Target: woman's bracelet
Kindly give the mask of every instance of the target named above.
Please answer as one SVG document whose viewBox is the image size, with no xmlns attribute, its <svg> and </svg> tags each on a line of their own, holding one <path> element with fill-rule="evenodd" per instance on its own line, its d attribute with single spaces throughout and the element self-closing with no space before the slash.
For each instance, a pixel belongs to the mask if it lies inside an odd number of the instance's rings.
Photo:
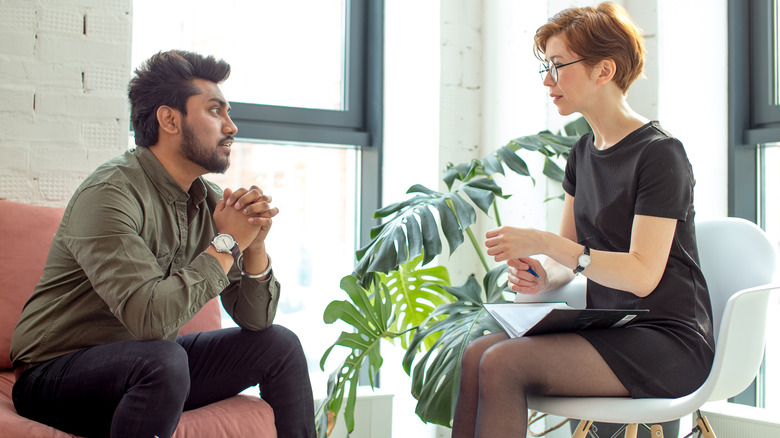
<svg viewBox="0 0 780 438">
<path fill-rule="evenodd" d="M 262 278 L 266 276 L 271 272 L 272 268 L 272 261 L 270 255 L 267 254 L 268 263 L 268 267 L 262 272 L 258 274 L 251 274 L 247 273 L 244 269 L 243 262 L 243 251 L 239 256 L 236 262 L 238 267 L 240 270 L 242 275 L 246 277 L 251 279 L 255 279 Z"/>
</svg>

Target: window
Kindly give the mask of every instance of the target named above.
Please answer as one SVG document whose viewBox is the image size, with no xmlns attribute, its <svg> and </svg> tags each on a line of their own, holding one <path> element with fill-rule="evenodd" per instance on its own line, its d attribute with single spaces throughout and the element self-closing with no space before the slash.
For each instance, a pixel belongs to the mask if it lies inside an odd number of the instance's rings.
<svg viewBox="0 0 780 438">
<path fill-rule="evenodd" d="M 729 215 L 746 218 L 755 222 L 769 233 L 770 237 L 780 246 L 780 207 L 777 202 L 780 195 L 780 181 L 776 172 L 780 165 L 780 47 L 778 42 L 780 2 L 776 0 L 729 0 Z M 776 318 L 770 318 L 770 323 L 778 326 L 768 327 L 767 349 L 765 363 L 754 385 L 737 398 L 737 402 L 754 406 L 773 408 L 780 406 L 780 337 L 772 334 L 780 333 Z M 775 302 L 773 312 L 780 313 L 780 306 Z"/>
<path fill-rule="evenodd" d="M 326 304 L 342 297 L 338 281 L 353 270 L 355 250 L 373 224 L 371 219 L 379 204 L 381 141 L 382 75 L 382 2 L 362 0 L 229 0 L 218 4 L 201 0 L 134 0 L 132 68 L 160 50 L 185 49 L 222 58 L 231 63 L 231 77 L 220 87 L 231 102 L 231 115 L 239 130 L 231 155 L 231 167 L 225 174 L 205 176 L 222 187 L 257 185 L 272 196 L 280 210 L 267 241 L 275 272 L 283 287 L 276 322 L 295 331 L 301 339 L 308 358 L 315 397 L 324 396 L 327 376 L 318 368 L 321 355 L 344 328 L 323 323 L 322 316 Z M 233 324 L 226 314 L 222 324 Z"/>
</svg>

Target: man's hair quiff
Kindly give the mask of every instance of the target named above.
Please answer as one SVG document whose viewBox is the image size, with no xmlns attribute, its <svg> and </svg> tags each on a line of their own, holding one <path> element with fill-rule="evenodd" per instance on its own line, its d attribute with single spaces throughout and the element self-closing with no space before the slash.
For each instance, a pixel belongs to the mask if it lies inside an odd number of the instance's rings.
<svg viewBox="0 0 780 438">
<path fill-rule="evenodd" d="M 135 142 L 137 146 L 148 147 L 157 143 L 159 126 L 157 119 L 157 111 L 159 107 L 165 105 L 180 111 L 186 116 L 186 103 L 189 97 L 201 92 L 192 80 L 197 78 L 220 84 L 230 76 L 230 65 L 222 59 L 218 60 L 212 56 L 204 56 L 193 52 L 178 50 L 172 50 L 165 52 L 159 52 L 148 59 L 135 70 L 135 75 L 129 83 L 128 94 L 131 107 L 131 120 L 135 134 Z"/>
</svg>

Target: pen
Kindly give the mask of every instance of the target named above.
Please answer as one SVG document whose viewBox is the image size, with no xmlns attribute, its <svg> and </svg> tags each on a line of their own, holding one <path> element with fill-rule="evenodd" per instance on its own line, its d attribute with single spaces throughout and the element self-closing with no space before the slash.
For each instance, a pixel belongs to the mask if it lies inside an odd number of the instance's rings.
<svg viewBox="0 0 780 438">
<path fill-rule="evenodd" d="M 538 274 L 530 267 L 526 270 L 530 273 L 537 278 L 540 278 Z"/>
</svg>

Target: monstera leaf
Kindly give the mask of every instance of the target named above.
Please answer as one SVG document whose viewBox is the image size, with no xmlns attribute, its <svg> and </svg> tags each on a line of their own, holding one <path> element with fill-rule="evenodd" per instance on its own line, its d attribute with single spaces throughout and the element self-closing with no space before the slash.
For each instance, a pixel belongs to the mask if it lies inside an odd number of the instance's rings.
<svg viewBox="0 0 780 438">
<path fill-rule="evenodd" d="M 456 302 L 439 306 L 429 317 L 433 320 L 446 315 L 445 318 L 429 326 L 427 321 L 421 324 L 421 329 L 417 331 L 403 359 L 403 365 L 406 372 L 412 376 L 412 394 L 418 401 L 415 413 L 424 421 L 450 427 L 458 391 L 462 355 L 465 348 L 474 339 L 489 333 L 500 332 L 501 328 L 484 309 L 482 303 L 505 302 L 502 293 L 507 283 L 500 278 L 507 270 L 506 264 L 489 271 L 483 280 L 484 291 L 472 274 L 460 287 L 446 287 L 445 290 L 457 298 Z M 420 345 L 426 338 L 437 335 L 436 341 L 419 360 L 412 371 L 412 364 L 416 356 L 420 351 Z"/>
<path fill-rule="evenodd" d="M 324 364 L 334 347 L 342 346 L 351 350 L 342 364 L 329 376 L 327 397 L 317 408 L 319 436 L 326 436 L 334 424 L 336 416 L 340 411 L 345 395 L 347 400 L 344 408 L 346 425 L 350 431 L 354 429 L 354 410 L 359 373 L 362 365 L 367 362 L 371 386 L 374 387 L 373 377 L 381 366 L 383 361 L 379 348 L 380 339 L 396 337 L 389 329 L 393 321 L 392 304 L 389 293 L 384 285 L 379 284 L 380 293 L 372 293 L 360 286 L 354 277 L 346 276 L 341 281 L 341 287 L 348 295 L 351 301 L 333 301 L 326 308 L 323 319 L 328 325 L 340 319 L 353 327 L 355 332 L 342 332 L 337 341 L 326 350 L 320 361 L 320 367 L 324 372 Z"/>
<path fill-rule="evenodd" d="M 566 135 L 557 135 L 547 131 L 517 138 L 481 159 L 447 167 L 443 179 L 448 191 L 440 192 L 416 184 L 406 192 L 415 196 L 376 211 L 374 217 L 384 221 L 371 230 L 370 242 L 356 253 L 357 263 L 353 273 L 342 280 L 342 287 L 348 294 L 351 301 L 334 301 L 326 308 L 324 320 L 329 323 L 341 318 L 355 329 L 352 333 L 343 333 L 322 357 L 321 368 L 336 345 L 350 349 L 347 357 L 330 378 L 327 398 L 318 408 L 318 428 L 321 437 L 339 412 L 345 399 L 344 414 L 350 433 L 354 426 L 354 410 L 358 372 L 367 363 L 369 376 L 373 377 L 383 360 L 378 347 L 380 339 L 400 339 L 401 346 L 408 347 L 403 362 L 404 368 L 412 377 L 412 393 L 418 399 L 417 414 L 425 421 L 450 426 L 456 397 L 461 356 L 466 345 L 475 338 L 501 329 L 484 310 L 482 303 L 501 301 L 506 283 L 502 276 L 505 266 L 490 271 L 484 276 L 482 289 L 473 275 L 460 287 L 450 287 L 446 267 L 423 268 L 443 252 L 442 236 L 447 242 L 451 253 L 469 237 L 485 271 L 489 270 L 483 247 L 470 229 L 480 210 L 501 225 L 496 198 L 508 198 L 492 177 L 496 174 L 504 175 L 505 169 L 533 179 L 526 163 L 517 153 L 524 150 L 541 153 L 545 158 L 542 174 L 561 182 L 565 174 L 556 161 L 567 157 L 571 147 L 582 134 L 591 131 L 587 122 L 581 118 L 565 126 Z M 421 355 L 413 368 L 416 355 Z"/>
<path fill-rule="evenodd" d="M 418 193 L 413 198 L 383 208 L 374 213 L 375 218 L 390 218 L 385 222 L 371 230 L 371 243 L 356 253 L 359 261 L 352 275 L 360 280 L 365 287 L 370 276 L 366 275 L 373 272 L 386 273 L 396 269 L 402 264 L 423 254 L 423 266 L 443 251 L 438 225 L 448 242 L 451 254 L 464 240 L 464 230 L 476 221 L 476 211 L 466 199 L 470 199 L 475 205 L 486 213 L 493 203 L 496 196 L 505 198 L 500 187 L 491 179 L 484 178 L 463 183 L 455 190 L 443 193 L 429 189 L 421 185 L 416 185 L 410 188 L 407 193 Z M 434 211 L 438 214 L 439 223 L 434 216 Z"/>
<path fill-rule="evenodd" d="M 443 180 L 450 189 L 456 180 L 465 182 L 470 181 L 477 177 L 491 177 L 495 174 L 505 175 L 502 163 L 512 171 L 520 175 L 527 176 L 534 180 L 526 163 L 517 153 L 523 149 L 540 153 L 546 157 L 542 174 L 560 183 L 563 179 L 563 171 L 553 159 L 558 158 L 566 159 L 571 148 L 583 133 L 591 131 L 585 119 L 580 119 L 565 126 L 568 135 L 553 134 L 549 131 L 543 131 L 537 134 L 519 137 L 511 140 L 507 145 L 501 147 L 479 160 L 475 159 L 468 163 L 462 163 L 457 165 L 449 164 L 444 176 Z"/>
<path fill-rule="evenodd" d="M 398 338 L 403 349 L 407 349 L 413 335 L 413 330 L 422 324 L 438 306 L 452 302 L 454 298 L 449 294 L 442 291 L 442 287 L 451 285 L 448 271 L 445 267 L 417 268 L 423 259 L 422 254 L 408 263 L 400 265 L 398 269 L 387 274 L 379 274 L 379 282 L 387 287 L 393 307 L 393 313 L 396 317 L 391 329 L 395 332 L 400 334 Z M 431 338 L 426 340 L 426 347 L 430 347 L 435 340 Z"/>
</svg>

